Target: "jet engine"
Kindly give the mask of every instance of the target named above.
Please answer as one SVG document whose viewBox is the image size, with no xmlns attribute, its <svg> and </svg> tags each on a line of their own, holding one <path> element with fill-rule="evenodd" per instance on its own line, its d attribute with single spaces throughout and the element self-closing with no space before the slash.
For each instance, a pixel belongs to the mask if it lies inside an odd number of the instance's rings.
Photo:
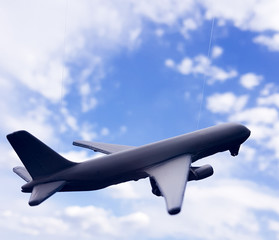
<svg viewBox="0 0 279 240">
<path fill-rule="evenodd" d="M 152 189 L 152 193 L 157 196 L 162 196 L 161 192 L 158 186 L 157 187 L 157 183 L 156 180 L 152 177 L 150 177 L 150 182 Z"/>
<path fill-rule="evenodd" d="M 212 166 L 207 164 L 207 165 L 202 166 L 198 167 L 191 167 L 189 172 L 188 181 L 197 180 L 199 180 L 204 179 L 213 175 L 214 171 L 212 167 Z"/>
</svg>

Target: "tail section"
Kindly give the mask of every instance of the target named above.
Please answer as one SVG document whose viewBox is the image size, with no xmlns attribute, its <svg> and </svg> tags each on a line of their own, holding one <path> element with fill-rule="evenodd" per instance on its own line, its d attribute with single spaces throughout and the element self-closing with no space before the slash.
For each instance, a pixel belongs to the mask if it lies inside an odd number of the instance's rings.
<svg viewBox="0 0 279 240">
<path fill-rule="evenodd" d="M 48 176 L 69 167 L 70 167 L 76 164 L 64 158 L 32 135 L 26 131 L 18 131 L 11 134 L 7 135 L 7 138 L 10 143 L 27 170 L 31 176 L 34 180 L 38 178 Z M 20 176 L 26 178 L 25 172 L 22 176 L 22 168 L 18 171 L 13 170 Z M 30 177 L 27 178 L 30 180 Z"/>
</svg>

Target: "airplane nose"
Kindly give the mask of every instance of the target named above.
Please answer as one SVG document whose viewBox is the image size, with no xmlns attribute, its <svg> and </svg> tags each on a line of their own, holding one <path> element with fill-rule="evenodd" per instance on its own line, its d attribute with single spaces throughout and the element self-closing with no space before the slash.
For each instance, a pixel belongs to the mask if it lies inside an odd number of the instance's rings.
<svg viewBox="0 0 279 240">
<path fill-rule="evenodd" d="M 242 126 L 244 127 L 244 131 L 248 139 L 249 135 L 250 137 L 251 132 L 246 126 Z"/>
<path fill-rule="evenodd" d="M 249 137 L 251 133 L 251 131 L 245 126 L 241 124 L 237 123 L 232 123 L 231 126 L 234 134 L 237 134 L 238 137 L 243 140 L 243 142 L 247 140 Z"/>
<path fill-rule="evenodd" d="M 246 126 L 242 125 L 239 126 L 241 131 L 241 135 L 243 136 L 243 141 L 246 141 L 249 137 L 251 133 L 251 132 Z"/>
</svg>

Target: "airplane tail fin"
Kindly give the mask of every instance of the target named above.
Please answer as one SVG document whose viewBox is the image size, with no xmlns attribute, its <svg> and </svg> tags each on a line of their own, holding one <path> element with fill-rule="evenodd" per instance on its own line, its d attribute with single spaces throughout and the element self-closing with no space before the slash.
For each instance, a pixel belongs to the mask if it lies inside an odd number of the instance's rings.
<svg viewBox="0 0 279 240">
<path fill-rule="evenodd" d="M 57 172 L 74 165 L 77 164 L 66 159 L 57 153 L 42 142 L 26 131 L 21 130 L 7 135 L 8 140 L 27 170 L 31 176 L 33 180 L 41 177 L 50 175 Z M 14 169 L 15 172 L 24 179 L 30 181 L 30 180 L 22 170 L 22 169 Z"/>
</svg>

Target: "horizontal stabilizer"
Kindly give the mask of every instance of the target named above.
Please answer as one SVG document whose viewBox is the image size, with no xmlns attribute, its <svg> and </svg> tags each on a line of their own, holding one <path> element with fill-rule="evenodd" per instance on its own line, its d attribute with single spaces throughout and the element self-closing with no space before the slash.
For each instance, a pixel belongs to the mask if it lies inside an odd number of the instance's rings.
<svg viewBox="0 0 279 240">
<path fill-rule="evenodd" d="M 25 167 L 19 166 L 18 167 L 14 167 L 13 170 L 14 172 L 24 180 L 27 182 L 33 181 L 32 180 L 32 178 L 28 172 Z"/>
<path fill-rule="evenodd" d="M 38 205 L 51 196 L 55 193 L 59 191 L 63 188 L 66 183 L 66 181 L 55 181 L 57 182 L 52 182 L 36 185 L 33 189 L 29 202 L 30 207 L 31 206 L 35 206 Z"/>
<path fill-rule="evenodd" d="M 192 160 L 190 155 L 181 155 L 161 164 L 155 166 L 151 168 L 146 170 L 150 177 L 151 177 L 155 180 L 160 192 L 165 199 L 168 211 L 170 215 L 176 214 L 180 212 L 183 200 L 189 172 Z"/>
<path fill-rule="evenodd" d="M 74 140 L 73 145 L 90 149 L 95 151 L 96 152 L 104 153 L 105 154 L 109 154 L 118 152 L 126 150 L 136 148 L 132 146 L 120 145 L 114 144 L 102 143 L 86 141 L 75 141 Z"/>
</svg>

